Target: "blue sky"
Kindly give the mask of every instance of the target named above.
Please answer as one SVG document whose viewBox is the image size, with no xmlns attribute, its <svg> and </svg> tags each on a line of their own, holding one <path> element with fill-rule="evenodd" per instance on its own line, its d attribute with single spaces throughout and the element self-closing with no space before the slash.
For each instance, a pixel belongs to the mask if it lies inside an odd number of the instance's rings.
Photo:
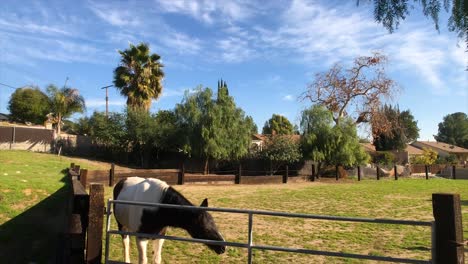
<svg viewBox="0 0 468 264">
<path fill-rule="evenodd" d="M 463 42 L 459 42 L 455 33 L 446 31 L 447 14 L 443 12 L 440 19 L 441 29 L 440 34 L 435 30 L 432 21 L 421 15 L 418 6 L 394 34 L 390 34 L 380 25 L 375 23 L 372 14 L 372 6 L 363 0 L 358 8 L 355 1 L 310 1 L 306 0 L 288 1 L 209 0 L 196 1 L 23 1 L 3 0 L 0 9 L 0 82 L 16 87 L 34 84 L 44 89 L 48 84 L 63 85 L 68 76 L 68 85 L 79 89 L 87 104 L 87 115 L 105 110 L 105 92 L 99 88 L 113 83 L 113 71 L 119 62 L 118 50 L 126 49 L 129 43 L 148 42 L 153 53 L 158 53 L 162 58 L 165 74 L 163 95 L 152 104 L 152 111 L 171 109 L 181 101 L 185 90 L 201 86 L 215 88 L 219 79 L 225 80 L 238 106 L 254 119 L 260 130 L 272 114 L 283 114 L 294 123 L 298 124 L 301 110 L 310 106 L 310 102 L 297 100 L 299 96 L 313 79 L 314 73 L 327 71 L 336 61 L 348 66 L 355 57 L 378 51 L 388 56 L 387 73 L 402 87 L 401 91 L 391 103 L 398 104 L 402 110 L 410 109 L 421 129 L 420 140 L 432 140 L 444 115 L 460 111 L 468 113 L 468 84 L 466 66 L 468 61 Z M 110 111 L 122 111 L 126 100 L 113 88 L 109 88 Z M 0 112 L 7 112 L 7 103 L 13 89 L 0 85 Z"/>
</svg>

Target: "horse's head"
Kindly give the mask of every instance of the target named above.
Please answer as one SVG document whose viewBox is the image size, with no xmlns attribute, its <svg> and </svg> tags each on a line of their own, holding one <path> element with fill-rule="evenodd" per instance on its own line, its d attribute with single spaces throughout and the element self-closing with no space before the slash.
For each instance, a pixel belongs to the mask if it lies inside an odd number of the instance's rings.
<svg viewBox="0 0 468 264">
<path fill-rule="evenodd" d="M 188 230 L 192 237 L 200 239 L 212 240 L 219 241 L 225 241 L 223 237 L 219 232 L 213 218 L 207 211 L 203 211 L 199 210 L 197 213 L 196 224 L 189 230 Z M 206 244 L 208 247 L 218 254 L 224 253 L 227 247 L 223 245 L 218 245 Z M 209 200 L 205 199 L 200 206 L 203 207 L 208 207 L 208 201 Z"/>
</svg>

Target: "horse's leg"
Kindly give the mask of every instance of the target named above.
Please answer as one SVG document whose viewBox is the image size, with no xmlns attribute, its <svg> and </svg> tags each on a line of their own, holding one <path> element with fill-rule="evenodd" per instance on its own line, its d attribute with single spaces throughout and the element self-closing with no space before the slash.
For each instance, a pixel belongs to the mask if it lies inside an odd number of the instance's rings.
<svg viewBox="0 0 468 264">
<path fill-rule="evenodd" d="M 162 248 L 164 241 L 164 239 L 157 239 L 153 240 L 153 263 L 156 264 L 160 264 L 161 262 L 161 256 Z M 161 235 L 165 235 L 166 233 L 166 228 L 165 228 L 158 234 Z"/>
<path fill-rule="evenodd" d="M 124 250 L 124 259 L 126 263 L 131 263 L 130 256 L 130 239 L 129 235 L 122 235 L 122 238 Z"/>
<path fill-rule="evenodd" d="M 123 248 L 124 252 L 124 261 L 127 263 L 131 263 L 130 256 L 130 239 L 129 235 L 122 235 Z M 119 232 L 120 231 L 124 230 L 123 224 L 122 226 L 117 220 L 118 228 Z"/>
<path fill-rule="evenodd" d="M 136 240 L 138 249 L 139 257 L 139 264 L 147 264 L 147 246 L 148 240 L 144 238 L 141 238 L 137 237 Z"/>
</svg>

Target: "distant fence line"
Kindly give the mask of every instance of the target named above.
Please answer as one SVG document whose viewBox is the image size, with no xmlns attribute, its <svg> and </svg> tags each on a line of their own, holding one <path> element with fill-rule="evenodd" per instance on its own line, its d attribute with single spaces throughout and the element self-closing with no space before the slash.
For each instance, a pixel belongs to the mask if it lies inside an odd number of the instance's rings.
<svg viewBox="0 0 468 264">
<path fill-rule="evenodd" d="M 177 169 L 117 169 L 113 163 L 109 169 L 97 170 L 80 169 L 80 166 L 71 163 L 70 168 L 78 173 L 77 178 L 84 186 L 88 186 L 92 183 L 97 183 L 112 186 L 122 179 L 136 176 L 146 178 L 157 178 L 164 181 L 172 185 L 179 185 L 195 183 L 222 184 L 277 184 L 302 181 L 315 181 L 320 179 L 318 169 L 313 163 L 311 166 L 311 175 L 297 175 L 297 170 L 289 170 L 287 165 L 284 170 L 276 171 L 274 175 L 269 171 L 254 171 L 242 170 L 242 166 L 239 166 L 238 170 L 217 171 L 217 173 L 205 174 L 194 171 L 186 172 L 183 165 Z M 355 174 L 360 182 L 366 174 L 366 179 L 374 179 L 379 180 L 383 178 L 390 178 L 397 180 L 402 176 L 402 172 L 398 170 L 396 166 L 389 170 L 385 170 L 378 166 L 374 168 L 362 167 L 359 166 L 355 168 Z M 458 172 L 468 173 L 468 168 L 465 169 L 454 166 L 439 166 L 435 169 L 427 165 L 422 166 L 424 171 L 422 174 L 427 181 L 431 172 L 450 171 L 449 179 L 458 179 Z M 344 170 L 339 166 L 336 166 L 335 177 L 337 181 L 341 179 Z M 467 179 L 465 174 L 461 178 Z M 249 175 L 249 172 L 255 175 L 256 176 Z M 263 172 L 262 176 L 257 175 Z"/>
<path fill-rule="evenodd" d="M 178 169 L 128 169 L 122 170 L 116 169 L 114 164 L 107 170 L 95 170 L 81 169 L 79 165 L 71 163 L 70 168 L 78 173 L 77 177 L 84 186 L 88 186 L 92 183 L 97 183 L 112 186 L 122 179 L 136 176 L 146 178 L 157 178 L 173 185 L 177 184 L 180 185 L 190 183 L 210 183 L 233 184 L 257 184 L 280 183 L 286 183 L 289 181 L 303 181 L 308 177 L 304 175 L 294 176 L 290 175 L 291 172 L 286 165 L 286 170 L 277 171 L 274 175 L 270 175 L 269 172 L 265 172 L 265 175 L 259 176 L 251 176 L 245 175 L 240 166 L 238 171 L 222 171 L 222 174 L 206 174 L 191 172 L 186 172 L 183 165 Z M 231 174 L 226 174 L 226 172 L 231 172 Z"/>
</svg>

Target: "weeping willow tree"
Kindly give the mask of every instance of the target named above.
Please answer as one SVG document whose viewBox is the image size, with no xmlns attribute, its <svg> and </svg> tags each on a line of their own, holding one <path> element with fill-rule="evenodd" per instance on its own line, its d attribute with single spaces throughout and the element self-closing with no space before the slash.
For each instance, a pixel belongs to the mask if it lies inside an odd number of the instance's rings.
<svg viewBox="0 0 468 264">
<path fill-rule="evenodd" d="M 359 138 L 357 134 L 355 123 L 349 118 L 343 118 L 337 125 L 334 121 L 332 112 L 319 105 L 315 105 L 310 108 L 302 111 L 301 128 L 302 133 L 301 144 L 304 158 L 328 165 L 338 165 L 351 166 L 363 164 L 369 161 L 370 157 L 359 144 Z"/>
<path fill-rule="evenodd" d="M 198 87 L 195 93 L 186 93 L 182 102 L 176 106 L 175 112 L 176 116 L 177 124 L 181 132 L 182 146 L 181 150 L 189 156 L 199 158 L 204 160 L 204 174 L 208 173 L 210 160 L 218 160 L 230 161 L 237 160 L 247 154 L 250 142 L 251 133 L 255 129 L 252 119 L 248 116 L 246 116 L 243 110 L 237 107 L 232 96 L 230 96 L 226 83 L 219 83 L 216 98 L 211 89 Z"/>
<path fill-rule="evenodd" d="M 393 32 L 397 29 L 401 21 L 406 19 L 406 18 L 414 8 L 414 4 L 420 5 L 423 15 L 431 18 L 437 31 L 439 31 L 439 14 L 444 10 L 450 14 L 447 23 L 449 31 L 455 32 L 460 39 L 464 39 L 468 50 L 468 2 L 465 0 L 416 0 L 412 1 L 404 0 L 374 0 L 374 17 L 377 22 L 382 24 L 389 32 Z M 366 2 L 368 1 L 357 0 L 357 5 L 361 2 Z"/>
</svg>

